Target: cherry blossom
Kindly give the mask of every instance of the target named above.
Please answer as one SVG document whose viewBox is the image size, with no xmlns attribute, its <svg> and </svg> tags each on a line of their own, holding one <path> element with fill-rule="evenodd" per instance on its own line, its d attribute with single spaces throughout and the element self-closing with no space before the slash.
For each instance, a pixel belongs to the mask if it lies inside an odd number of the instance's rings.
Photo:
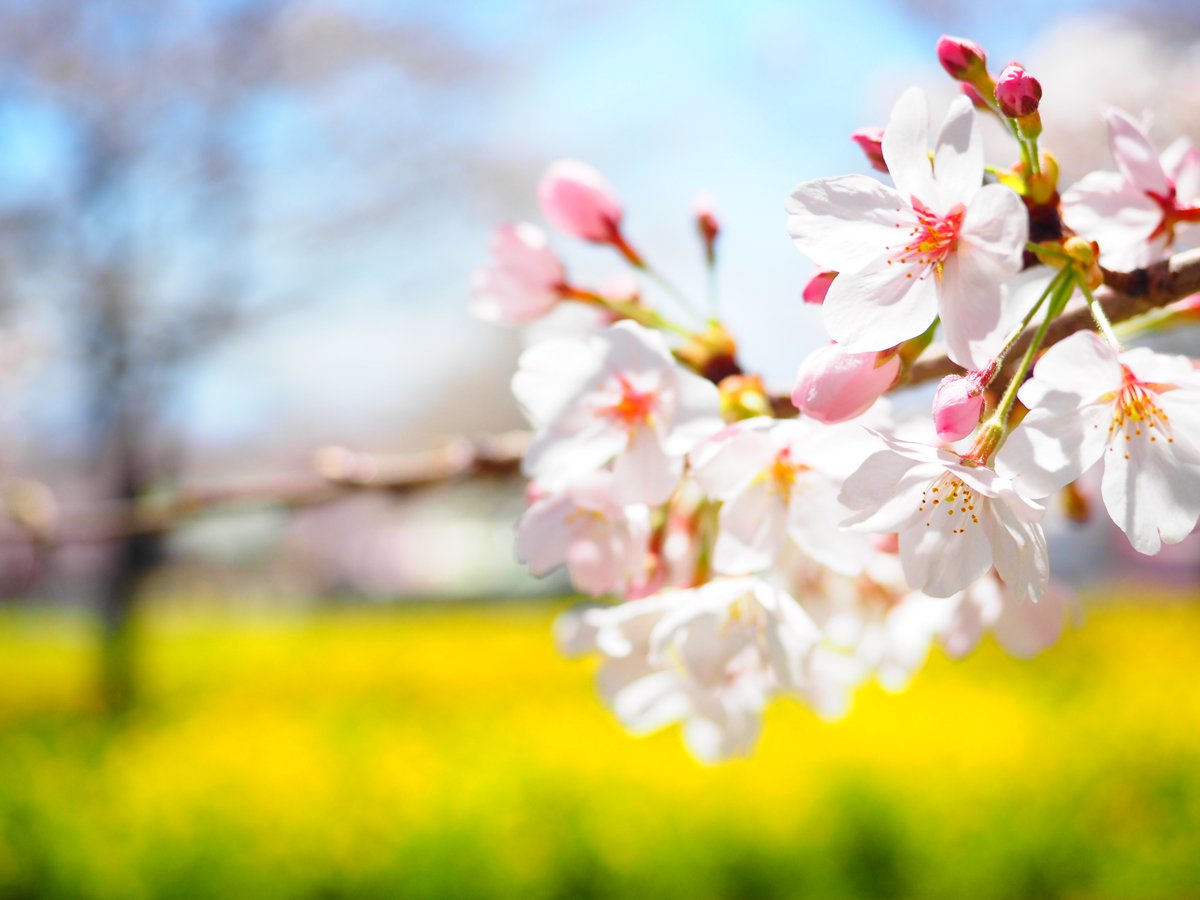
<svg viewBox="0 0 1200 900">
<path fill-rule="evenodd" d="M 1111 268 L 1126 270 L 1145 266 L 1160 259 L 1175 240 L 1176 226 L 1200 220 L 1200 154 L 1187 138 L 1179 138 L 1160 155 L 1144 129 L 1126 113 L 1113 109 L 1106 113 L 1110 149 L 1118 170 L 1091 172 L 1062 194 L 1062 213 L 1065 223 L 1079 235 L 1100 245 L 1102 262 Z"/>
<path fill-rule="evenodd" d="M 924 332 L 940 314 L 949 354 L 956 363 L 972 369 L 982 368 L 1003 334 L 1023 311 L 1009 309 L 1000 285 L 1021 269 L 1029 221 L 1022 200 L 1010 189 L 998 184 L 983 185 L 983 149 L 973 107 L 965 97 L 952 103 L 938 135 L 931 168 L 928 147 L 928 116 L 924 92 L 910 88 L 894 107 L 882 141 L 883 154 L 897 189 L 893 190 L 866 176 L 854 175 L 804 182 L 793 191 L 787 203 L 789 232 L 797 246 L 822 268 L 839 271 L 823 304 L 825 326 L 846 352 L 884 351 Z"/>
<path fill-rule="evenodd" d="M 1045 592 L 1048 576 L 1047 546 L 1039 523 L 1045 510 L 1017 490 L 1011 481 L 988 468 L 969 463 L 950 451 L 895 439 L 876 433 L 886 447 L 873 454 L 845 481 L 839 500 L 855 512 L 844 524 L 870 531 L 899 534 L 899 552 L 907 584 L 934 597 L 951 597 L 995 567 L 1016 598 L 1038 600 Z"/>
<path fill-rule="evenodd" d="M 517 324 L 532 321 L 550 311 L 563 295 L 565 276 L 562 265 L 549 247 L 545 232 L 528 222 L 502 225 L 494 234 L 490 246 L 493 259 L 492 265 L 477 270 L 472 274 L 470 309 L 475 316 L 486 321 L 503 324 Z"/>
<path fill-rule="evenodd" d="M 850 512 L 837 501 L 841 480 L 855 468 L 872 448 L 865 430 L 856 426 L 821 426 L 811 422 L 756 418 L 735 424 L 697 447 L 690 456 L 694 478 L 711 498 L 722 501 L 712 565 L 719 572 L 735 575 L 761 571 L 771 566 L 787 540 L 793 541 L 803 552 L 836 571 L 851 573 L 859 571 L 868 546 L 863 536 L 837 527 Z"/>
<path fill-rule="evenodd" d="M 1005 115 L 1014 118 L 1024 118 L 1038 111 L 1042 93 L 1041 83 L 1026 71 L 1019 63 L 1013 62 L 1004 68 L 996 81 L 995 98 L 1000 109 Z"/>
<path fill-rule="evenodd" d="M 761 711 L 771 697 L 781 691 L 805 691 L 810 683 L 809 661 L 820 640 L 820 632 L 796 601 L 783 591 L 755 578 L 712 581 L 701 588 L 668 592 L 607 608 L 590 609 L 558 629 L 573 650 L 595 649 L 606 657 L 598 673 L 601 694 L 625 726 L 636 733 L 649 733 L 677 721 L 685 722 L 685 739 L 694 753 L 702 759 L 717 760 L 751 752 L 761 729 Z"/>
<path fill-rule="evenodd" d="M 622 593 L 644 577 L 650 532 L 649 509 L 641 505 L 624 506 L 614 499 L 614 476 L 605 470 L 579 475 L 560 493 L 548 493 L 536 498 L 517 526 L 516 554 L 519 561 L 528 564 L 533 574 L 542 575 L 565 564 L 575 586 L 588 594 Z"/>
<path fill-rule="evenodd" d="M 551 491 L 560 488 L 574 476 L 612 464 L 616 481 L 614 493 L 620 502 L 657 504 L 666 501 L 679 483 L 685 456 L 699 440 L 723 428 L 718 390 L 712 383 L 682 368 L 671 355 L 661 334 L 629 321 L 622 321 L 589 338 L 543 341 L 521 354 L 512 389 L 536 430 L 523 462 L 525 473 Z"/>
<path fill-rule="evenodd" d="M 1101 459 L 1105 460 L 1101 493 L 1110 516 L 1140 553 L 1156 554 L 1163 543 L 1176 543 L 1192 531 L 1200 514 L 1200 375 L 1186 357 L 1166 355 L 1143 348 L 1120 352 L 1093 333 L 1080 331 L 1048 350 L 1035 367 L 1033 377 L 1022 386 L 1017 396 L 1031 410 L 998 454 L 998 467 L 1012 476 L 1023 491 L 1043 497 L 1072 481 Z"/>
</svg>

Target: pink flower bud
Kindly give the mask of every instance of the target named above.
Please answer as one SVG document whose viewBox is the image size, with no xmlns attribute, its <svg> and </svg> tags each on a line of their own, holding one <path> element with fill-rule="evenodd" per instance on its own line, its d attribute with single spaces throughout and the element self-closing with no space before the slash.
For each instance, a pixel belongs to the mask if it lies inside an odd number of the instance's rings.
<svg viewBox="0 0 1200 900">
<path fill-rule="evenodd" d="M 1037 112 L 1043 89 L 1037 79 L 1027 73 L 1019 63 L 1013 62 L 1005 67 L 997 80 L 995 90 L 995 98 L 1002 112 L 1010 118 L 1023 118 Z"/>
<path fill-rule="evenodd" d="M 619 228 L 623 213 L 621 205 L 607 182 L 597 170 L 581 161 L 561 160 L 552 164 L 541 178 L 537 190 L 538 201 L 543 213 L 552 225 L 566 233 L 585 240 L 600 243 L 613 243 L 619 234 Z"/>
<path fill-rule="evenodd" d="M 823 304 L 829 289 L 838 273 L 830 270 L 821 270 L 814 273 L 803 289 L 802 296 L 804 303 L 819 305 Z"/>
<path fill-rule="evenodd" d="M 864 412 L 891 386 L 899 373 L 900 359 L 895 353 L 881 361 L 878 352 L 848 353 L 834 343 L 813 352 L 801 365 L 792 394 L 792 402 L 805 415 L 825 423 L 834 423 L 851 419 Z"/>
<path fill-rule="evenodd" d="M 711 265 L 715 257 L 715 244 L 720 231 L 720 225 L 716 215 L 713 197 L 706 192 L 700 194 L 695 198 L 694 205 L 695 218 L 697 227 L 704 245 L 706 257 Z"/>
<path fill-rule="evenodd" d="M 986 55 L 984 50 L 974 42 L 963 38 L 944 35 L 937 41 L 937 55 L 944 69 L 956 80 L 967 81 L 986 73 Z"/>
<path fill-rule="evenodd" d="M 882 149 L 883 128 L 875 126 L 857 130 L 851 134 L 851 140 L 858 144 L 872 167 L 881 172 L 888 173 L 888 168 L 883 156 Z"/>
<path fill-rule="evenodd" d="M 982 380 L 979 373 L 972 372 L 965 376 L 949 375 L 942 379 L 935 393 L 933 404 L 933 419 L 938 436 L 944 440 L 952 442 L 962 439 L 972 433 L 978 424 L 984 405 Z"/>
</svg>

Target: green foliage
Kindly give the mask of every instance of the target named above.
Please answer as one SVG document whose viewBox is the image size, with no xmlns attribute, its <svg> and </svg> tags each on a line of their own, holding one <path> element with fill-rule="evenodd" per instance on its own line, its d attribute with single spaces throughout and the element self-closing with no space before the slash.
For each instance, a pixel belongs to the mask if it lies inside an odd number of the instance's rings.
<svg viewBox="0 0 1200 900">
<path fill-rule="evenodd" d="M 1200 608 L 1142 603 L 1094 610 L 1088 624 L 1034 663 L 1011 660 L 990 644 L 965 663 L 938 655 L 899 697 L 864 689 L 848 719 L 825 725 L 795 705 L 772 710 L 756 757 L 710 768 L 690 760 L 674 730 L 642 740 L 626 737 L 593 695 L 589 664 L 559 659 L 548 636 L 551 611 L 539 606 L 333 614 L 315 620 L 205 621 L 159 616 L 144 622 L 144 703 L 116 719 L 104 716 L 93 692 L 97 664 L 87 622 L 32 614 L 0 618 L 0 897 L 204 897 L 607 898 L 611 897 L 872 898 L 1180 897 L 1200 882 L 1200 634 Z"/>
</svg>

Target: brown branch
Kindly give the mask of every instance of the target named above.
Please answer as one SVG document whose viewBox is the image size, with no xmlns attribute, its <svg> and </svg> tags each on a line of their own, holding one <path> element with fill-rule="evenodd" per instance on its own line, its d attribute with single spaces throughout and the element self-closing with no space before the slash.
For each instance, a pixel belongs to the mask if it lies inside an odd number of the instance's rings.
<svg viewBox="0 0 1200 900">
<path fill-rule="evenodd" d="M 524 431 L 472 439 L 456 437 L 437 449 L 413 453 L 380 455 L 357 452 L 338 447 L 326 447 L 317 452 L 313 472 L 301 472 L 238 485 L 185 487 L 162 499 L 151 498 L 128 506 L 116 502 L 63 514 L 58 511 L 52 495 L 40 484 L 33 492 L 27 482 L 10 498 L 7 512 L 10 529 L 0 533 L 0 545 L 18 543 L 47 547 L 65 544 L 106 542 L 138 534 L 166 533 L 199 516 L 260 508 L 293 510 L 322 505 L 362 490 L 399 495 L 475 478 L 507 476 L 518 471 L 529 437 Z"/>
<path fill-rule="evenodd" d="M 1200 291 L 1200 248 L 1179 253 L 1147 268 L 1127 273 L 1104 271 L 1104 286 L 1098 290 L 1096 296 L 1111 321 L 1116 323 L 1179 301 Z M 1070 309 L 1051 324 L 1043 344 L 1046 348 L 1078 331 L 1091 326 L 1092 318 L 1086 306 Z M 961 373 L 962 369 L 943 356 L 919 361 L 912 367 L 906 380 L 896 387 L 901 388 L 941 378 L 949 374 Z M 1009 360 L 1019 360 L 1037 328 L 1032 326 L 1016 342 L 1009 354 Z"/>
</svg>

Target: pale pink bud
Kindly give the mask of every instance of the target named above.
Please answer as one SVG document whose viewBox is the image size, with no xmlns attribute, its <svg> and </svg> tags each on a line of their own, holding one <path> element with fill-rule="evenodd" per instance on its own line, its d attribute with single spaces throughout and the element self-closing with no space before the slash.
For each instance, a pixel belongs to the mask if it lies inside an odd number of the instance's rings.
<svg viewBox="0 0 1200 900">
<path fill-rule="evenodd" d="M 549 246 L 545 232 L 528 222 L 502 225 L 493 236 L 490 246 L 493 261 L 490 266 L 476 270 L 471 277 L 470 311 L 476 316 L 487 321 L 505 324 L 516 324 L 530 321 L 547 313 L 563 295 L 565 274 L 561 264 Z"/>
<path fill-rule="evenodd" d="M 805 415 L 825 423 L 839 422 L 851 419 L 864 412 L 893 384 L 899 372 L 900 358 L 893 354 L 882 360 L 878 352 L 848 353 L 833 343 L 814 352 L 801 363 L 791 401 Z"/>
<path fill-rule="evenodd" d="M 986 53 L 978 44 L 966 39 L 947 35 L 943 35 L 937 42 L 937 55 L 944 69 L 956 80 L 972 80 L 979 75 L 986 72 Z"/>
<path fill-rule="evenodd" d="M 802 293 L 803 302 L 821 306 L 838 272 L 829 270 L 821 270 L 814 273 L 804 287 Z"/>
<path fill-rule="evenodd" d="M 585 240 L 600 243 L 613 243 L 619 234 L 619 228 L 623 213 L 621 205 L 608 183 L 598 171 L 585 163 L 573 160 L 561 160 L 552 164 L 541 178 L 537 190 L 538 201 L 544 215 L 551 224 L 566 233 Z"/>
<path fill-rule="evenodd" d="M 965 376 L 949 375 L 942 379 L 935 393 L 933 404 L 933 419 L 938 436 L 944 440 L 952 442 L 962 439 L 973 432 L 978 424 L 984 405 L 982 380 L 977 373 L 972 372 Z"/>
<path fill-rule="evenodd" d="M 888 168 L 883 156 L 882 147 L 883 127 L 874 126 L 856 130 L 850 137 L 860 148 L 873 168 L 884 173 L 888 173 Z"/>
<path fill-rule="evenodd" d="M 995 98 L 1002 112 L 1010 118 L 1023 118 L 1037 112 L 1043 89 L 1037 79 L 1027 73 L 1019 63 L 1013 62 L 1005 67 L 997 80 L 995 90 Z"/>
</svg>

